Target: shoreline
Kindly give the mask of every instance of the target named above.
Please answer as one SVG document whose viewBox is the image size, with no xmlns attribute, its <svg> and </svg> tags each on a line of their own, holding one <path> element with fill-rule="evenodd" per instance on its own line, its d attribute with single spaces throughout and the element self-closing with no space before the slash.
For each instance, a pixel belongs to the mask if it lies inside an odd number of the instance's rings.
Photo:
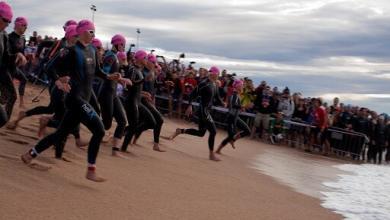
<svg viewBox="0 0 390 220">
<path fill-rule="evenodd" d="M 208 160 L 207 135 L 202 138 L 181 135 L 172 141 L 161 138 L 161 146 L 168 151 L 161 154 L 152 150 L 152 131 L 147 131 L 139 140 L 138 145 L 130 147 L 131 153 L 127 159 L 113 158 L 110 154 L 111 149 L 109 144 L 102 144 L 97 163 L 99 173 L 109 180 L 105 183 L 98 184 L 85 180 L 86 162 L 86 152 L 75 147 L 73 138 L 68 139 L 65 156 L 70 159 L 71 163 L 56 160 L 53 156 L 54 151 L 49 149 L 36 160 L 53 168 L 47 172 L 37 171 L 23 165 L 19 159 L 20 155 L 37 142 L 36 133 L 38 122 L 37 117 L 31 117 L 21 122 L 20 127 L 15 131 L 0 129 L 0 205 L 0 219 L 172 219 L 318 219 L 342 219 L 342 216 L 322 207 L 319 199 L 296 192 L 290 187 L 284 185 L 272 177 L 258 172 L 250 167 L 252 160 L 256 155 L 265 155 L 270 148 L 263 143 L 246 139 L 238 140 L 236 151 L 227 146 L 223 152 L 222 161 L 217 163 Z M 162 131 L 162 136 L 169 136 L 177 126 L 192 127 L 197 125 L 164 118 L 165 122 Z M 26 94 L 27 101 L 37 93 L 37 88 L 28 87 Z M 217 146 L 227 133 L 218 129 L 215 145 Z M 82 135 L 85 139 L 91 135 L 82 126 Z M 39 104 L 43 104 L 49 100 L 45 95 Z M 19 113 L 16 107 L 14 115 Z"/>
</svg>

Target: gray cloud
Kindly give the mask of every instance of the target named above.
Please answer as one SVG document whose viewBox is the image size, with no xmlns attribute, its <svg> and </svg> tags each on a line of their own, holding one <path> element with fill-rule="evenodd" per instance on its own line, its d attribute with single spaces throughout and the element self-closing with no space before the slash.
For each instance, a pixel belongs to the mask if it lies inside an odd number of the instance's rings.
<svg viewBox="0 0 390 220">
<path fill-rule="evenodd" d="M 286 85 L 309 94 L 344 93 L 357 93 L 390 94 L 388 84 L 390 80 L 390 47 L 387 42 L 390 36 L 390 2 L 383 0 L 372 1 L 358 0 L 296 0 L 292 2 L 285 0 L 266 0 L 262 1 L 248 0 L 243 1 L 229 0 L 222 1 L 190 0 L 185 1 L 173 0 L 151 1 L 117 0 L 111 1 L 95 0 L 98 10 L 96 14 L 97 35 L 107 42 L 114 33 L 124 33 L 134 43 L 136 38 L 135 28 L 141 28 L 141 47 L 160 48 L 164 50 L 165 55 L 175 56 L 180 52 L 186 52 L 201 65 L 216 64 L 233 71 L 259 79 L 264 78 L 276 85 L 282 86 Z M 15 10 L 15 14 L 27 16 L 30 20 L 32 30 L 37 30 L 41 33 L 59 36 L 63 35 L 61 27 L 65 20 L 72 18 L 78 20 L 91 17 L 88 2 L 78 1 L 44 1 L 40 0 L 30 1 L 15 0 L 10 1 Z M 379 105 L 384 99 L 372 99 L 372 104 L 386 111 L 389 106 Z"/>
</svg>

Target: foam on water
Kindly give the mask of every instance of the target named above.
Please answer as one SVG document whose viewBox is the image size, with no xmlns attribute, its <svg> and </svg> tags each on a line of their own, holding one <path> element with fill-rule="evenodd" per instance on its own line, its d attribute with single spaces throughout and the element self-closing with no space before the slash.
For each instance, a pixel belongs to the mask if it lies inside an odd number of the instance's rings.
<svg viewBox="0 0 390 220">
<path fill-rule="evenodd" d="M 390 167 L 366 164 L 367 165 L 352 165 L 347 164 L 335 166 L 343 171 L 349 172 L 350 174 L 339 175 L 339 179 L 333 182 L 326 182 L 322 183 L 330 190 L 322 192 L 323 196 L 323 207 L 334 210 L 336 212 L 345 216 L 347 220 L 390 220 Z"/>
</svg>

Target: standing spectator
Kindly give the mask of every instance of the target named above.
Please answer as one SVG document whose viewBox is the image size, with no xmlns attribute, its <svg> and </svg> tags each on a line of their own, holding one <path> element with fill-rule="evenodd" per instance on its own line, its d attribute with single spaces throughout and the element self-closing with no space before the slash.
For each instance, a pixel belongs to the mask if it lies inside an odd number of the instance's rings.
<svg viewBox="0 0 390 220">
<path fill-rule="evenodd" d="M 304 98 L 299 97 L 297 104 L 294 110 L 293 117 L 293 119 L 297 120 L 301 122 L 305 122 L 307 119 L 309 112 L 309 110 Z"/>
<path fill-rule="evenodd" d="M 314 109 L 314 121 L 313 125 L 316 127 L 312 129 L 311 136 L 311 141 L 308 149 L 304 150 L 307 152 L 311 152 L 312 150 L 313 145 L 319 140 L 319 145 L 322 146 L 324 145 L 324 148 L 322 149 L 323 153 L 324 156 L 328 156 L 330 152 L 330 146 L 328 138 L 329 135 L 328 130 L 328 124 L 326 112 L 325 108 L 322 105 L 322 100 L 319 98 L 315 99 L 314 99 L 313 105 Z"/>
<path fill-rule="evenodd" d="M 29 74 L 28 75 L 32 74 L 31 70 L 32 72 L 33 67 L 36 63 L 36 54 L 37 48 L 34 41 L 29 41 L 29 43 L 27 47 L 25 48 L 24 53 L 27 60 L 27 64 L 25 67 L 25 73 Z"/>
<path fill-rule="evenodd" d="M 350 105 L 346 105 L 342 110 L 338 119 L 338 124 L 336 126 L 343 129 L 352 130 L 352 117 L 353 115 L 351 111 L 351 107 Z"/>
<path fill-rule="evenodd" d="M 361 108 L 358 112 L 357 116 L 353 122 L 353 130 L 357 132 L 365 134 L 367 136 L 369 136 L 370 124 L 369 122 L 367 109 L 363 108 Z M 365 161 L 365 153 L 366 149 L 365 146 L 362 150 L 363 161 L 364 159 Z M 357 145 L 358 146 L 362 146 L 362 144 L 360 140 Z M 358 151 L 357 153 L 359 153 Z"/>
<path fill-rule="evenodd" d="M 274 101 L 272 96 L 272 92 L 270 89 L 270 87 L 266 87 L 265 91 L 258 89 L 256 92 L 256 98 L 254 102 L 254 110 L 256 114 L 255 120 L 252 129 L 251 137 L 254 138 L 256 134 L 256 130 L 260 128 L 260 138 L 269 128 L 269 123 L 271 114 L 273 109 Z"/>
<path fill-rule="evenodd" d="M 189 96 L 193 90 L 197 85 L 197 81 L 194 78 L 194 72 L 192 71 L 188 71 L 188 73 L 184 80 L 184 90 L 183 99 L 187 100 Z"/>
<path fill-rule="evenodd" d="M 34 42 L 34 45 L 37 45 L 38 43 L 38 36 L 37 31 L 33 31 L 33 35 L 31 37 L 30 35 L 29 42 Z"/>
<path fill-rule="evenodd" d="M 240 98 L 241 98 L 241 104 L 244 108 L 248 109 L 252 109 L 253 107 L 253 103 L 255 99 L 255 95 L 254 88 L 252 80 L 248 79 L 249 78 L 244 78 L 244 88 Z"/>
<path fill-rule="evenodd" d="M 196 77 L 197 84 L 198 84 L 204 80 L 207 79 L 208 75 L 208 70 L 202 67 L 199 69 L 199 76 Z"/>
<path fill-rule="evenodd" d="M 367 162 L 372 163 L 370 162 L 376 163 L 376 153 L 377 151 L 374 139 L 375 128 L 378 122 L 378 116 L 376 112 L 373 111 L 370 113 L 371 117 L 369 121 L 369 143 L 367 155 Z"/>
<path fill-rule="evenodd" d="M 375 148 L 373 156 L 374 163 L 376 163 L 377 160 L 379 165 L 382 163 L 383 151 L 385 151 L 389 144 L 388 139 L 389 141 L 389 135 L 388 127 L 386 124 L 384 115 L 380 115 L 378 118 L 378 121 L 374 128 L 373 140 L 372 144 L 376 147 Z"/>
<path fill-rule="evenodd" d="M 339 98 L 337 97 L 336 96 L 333 100 L 333 105 L 330 106 L 330 114 L 334 115 L 338 112 L 340 111 Z"/>
<path fill-rule="evenodd" d="M 284 118 L 286 120 L 291 120 L 292 117 L 294 112 L 295 106 L 295 105 L 290 95 L 290 91 L 287 86 L 283 91 L 282 97 L 278 105 L 278 109 L 276 110 L 283 112 Z"/>
</svg>

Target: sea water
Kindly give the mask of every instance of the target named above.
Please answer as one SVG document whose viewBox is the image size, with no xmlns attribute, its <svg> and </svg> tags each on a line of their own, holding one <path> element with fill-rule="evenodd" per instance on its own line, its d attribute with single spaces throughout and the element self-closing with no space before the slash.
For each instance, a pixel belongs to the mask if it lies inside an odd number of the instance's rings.
<svg viewBox="0 0 390 220">
<path fill-rule="evenodd" d="M 322 205 L 326 208 L 331 209 L 343 215 L 349 220 L 390 220 L 390 166 L 373 165 L 369 164 L 361 165 L 351 165 L 348 164 L 335 166 L 339 169 L 350 174 L 340 174 L 338 180 L 322 183 L 330 190 L 323 191 Z"/>
<path fill-rule="evenodd" d="M 351 164 L 342 164 L 342 161 L 325 158 L 296 151 L 276 147 L 256 157 L 251 167 L 257 170 L 264 174 L 271 176 L 283 184 L 291 187 L 296 191 L 322 200 L 322 206 L 342 215 L 348 220 L 390 220 L 390 166 L 386 165 L 379 165 L 365 164 L 361 165 Z"/>
</svg>

